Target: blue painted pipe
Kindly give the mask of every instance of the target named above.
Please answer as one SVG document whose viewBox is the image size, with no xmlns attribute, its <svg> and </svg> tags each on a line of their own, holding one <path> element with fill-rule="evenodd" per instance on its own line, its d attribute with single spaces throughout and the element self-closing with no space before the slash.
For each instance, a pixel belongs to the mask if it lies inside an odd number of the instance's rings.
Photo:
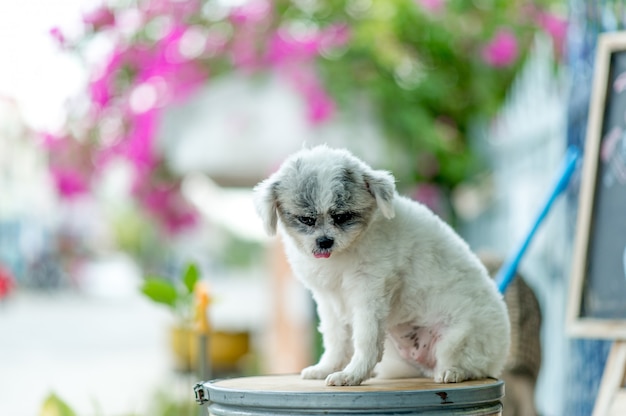
<svg viewBox="0 0 626 416">
<path fill-rule="evenodd" d="M 578 148 L 573 145 L 568 148 L 554 186 L 531 228 L 525 238 L 517 249 L 504 263 L 498 272 L 495 278 L 496 283 L 501 293 L 503 293 L 514 278 L 517 268 L 535 233 L 545 218 L 555 200 L 565 189 L 576 167 L 576 163 L 580 156 L 580 152 Z"/>
</svg>

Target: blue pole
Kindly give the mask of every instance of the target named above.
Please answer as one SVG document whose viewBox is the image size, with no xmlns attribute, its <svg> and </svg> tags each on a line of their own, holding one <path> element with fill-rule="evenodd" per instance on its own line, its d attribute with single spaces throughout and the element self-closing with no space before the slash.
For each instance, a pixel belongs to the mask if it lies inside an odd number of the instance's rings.
<svg viewBox="0 0 626 416">
<path fill-rule="evenodd" d="M 539 212 L 533 225 L 524 239 L 518 248 L 504 263 L 498 272 L 495 278 L 496 283 L 501 293 L 504 293 L 514 276 L 518 266 L 535 233 L 545 218 L 553 203 L 566 187 L 575 169 L 577 161 L 580 155 L 578 148 L 574 146 L 570 146 L 567 150 L 564 160 L 558 174 L 557 179 L 547 199 L 542 208 Z"/>
</svg>

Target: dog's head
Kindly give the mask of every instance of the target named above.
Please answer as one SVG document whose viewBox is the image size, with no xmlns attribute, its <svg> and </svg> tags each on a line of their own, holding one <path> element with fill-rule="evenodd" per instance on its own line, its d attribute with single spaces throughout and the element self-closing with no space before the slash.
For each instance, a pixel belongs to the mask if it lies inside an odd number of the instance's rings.
<svg viewBox="0 0 626 416">
<path fill-rule="evenodd" d="M 268 233 L 272 235 L 276 233 L 277 223 L 279 218 L 284 229 L 302 251 L 318 258 L 325 258 L 350 246 L 367 227 L 378 212 L 388 219 L 394 217 L 393 200 L 395 193 L 394 177 L 387 171 L 374 170 L 345 150 L 334 149 L 324 146 L 318 146 L 311 149 L 305 149 L 289 157 L 283 164 L 278 171 L 255 187 L 254 193 L 255 205 Z"/>
</svg>

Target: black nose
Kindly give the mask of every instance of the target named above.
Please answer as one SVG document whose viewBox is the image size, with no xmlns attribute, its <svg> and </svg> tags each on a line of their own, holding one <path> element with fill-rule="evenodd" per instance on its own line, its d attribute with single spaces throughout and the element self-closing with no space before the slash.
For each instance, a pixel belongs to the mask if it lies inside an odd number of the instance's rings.
<svg viewBox="0 0 626 416">
<path fill-rule="evenodd" d="M 332 247 L 334 243 L 334 239 L 326 237 L 327 236 L 323 236 L 318 238 L 317 238 L 316 242 L 319 248 L 324 249 L 328 249 Z"/>
</svg>

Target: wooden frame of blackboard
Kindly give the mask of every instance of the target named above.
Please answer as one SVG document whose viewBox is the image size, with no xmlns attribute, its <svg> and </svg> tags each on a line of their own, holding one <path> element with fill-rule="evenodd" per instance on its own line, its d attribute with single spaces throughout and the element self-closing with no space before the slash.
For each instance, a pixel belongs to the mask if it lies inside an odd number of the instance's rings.
<svg viewBox="0 0 626 416">
<path fill-rule="evenodd" d="M 602 196 L 597 186 L 600 155 L 605 119 L 611 92 L 609 84 L 612 58 L 615 54 L 622 53 L 626 54 L 626 32 L 600 34 L 598 40 L 590 105 L 582 173 L 577 226 L 573 252 L 572 271 L 567 309 L 567 328 L 570 335 L 577 337 L 620 340 L 626 340 L 626 316 L 604 318 L 590 317 L 583 312 L 583 300 L 587 293 L 586 282 L 588 278 L 589 246 L 594 233 L 592 229 L 596 199 Z"/>
</svg>

